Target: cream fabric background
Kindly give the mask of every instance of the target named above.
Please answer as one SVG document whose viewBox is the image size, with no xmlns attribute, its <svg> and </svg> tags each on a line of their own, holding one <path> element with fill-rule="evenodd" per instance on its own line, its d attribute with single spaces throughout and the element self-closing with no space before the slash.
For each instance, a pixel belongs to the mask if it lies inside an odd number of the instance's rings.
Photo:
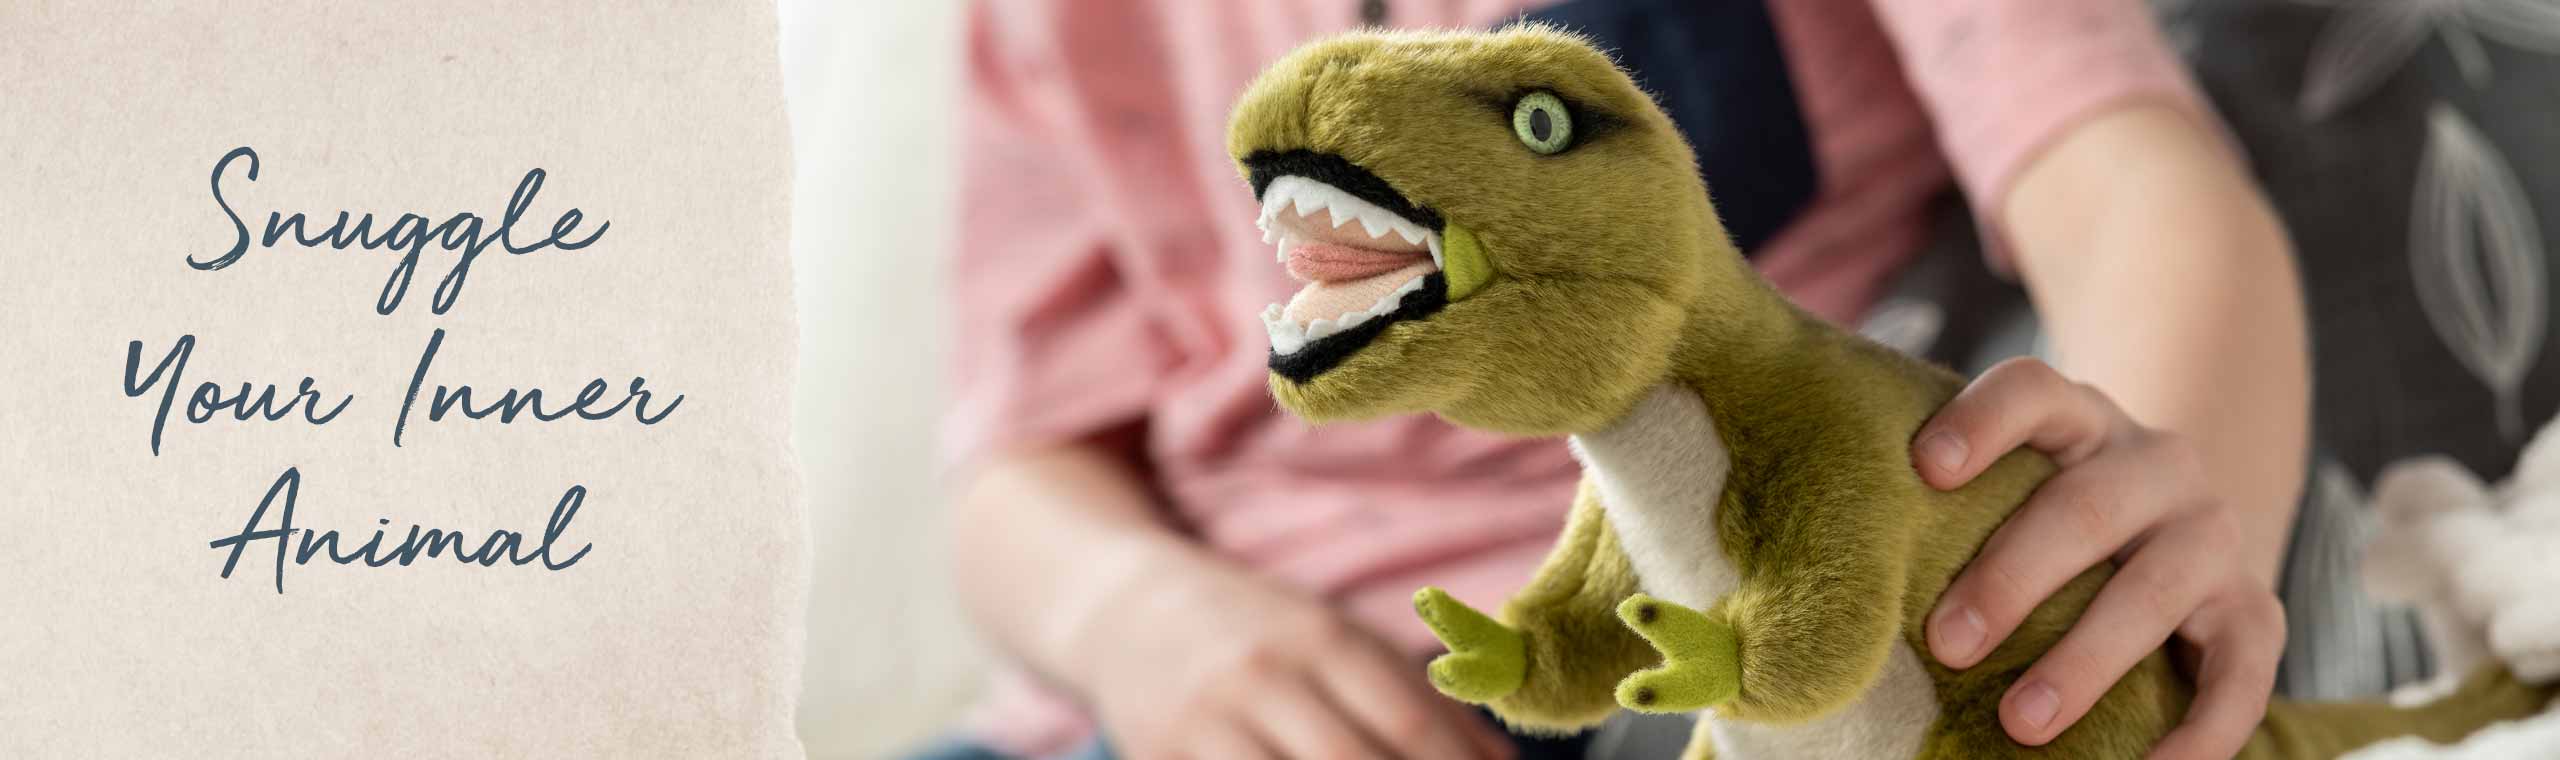
<svg viewBox="0 0 2560 760">
<path fill-rule="evenodd" d="M 811 757 L 877 757 L 943 728 L 974 690 L 982 656 L 949 601 L 931 434 L 941 402 L 942 253 L 948 240 L 962 3 L 778 2 L 703 4 L 646 14 L 563 12 L 579 3 L 474 3 L 442 9 L 451 24 L 425 23 L 409 10 L 317 3 L 203 5 L 151 24 L 64 2 L 0 7 L 0 77 L 13 106 L 0 111 L 17 152 L 0 151 L 10 176 L 0 328 L 8 336 L 0 395 L 0 471 L 11 484 L 10 518 L 107 531 L 134 520 L 147 563 L 113 569 L 166 581 L 72 585 L 74 542 L 8 543 L 8 609 L 67 622 L 0 637 L 0 725 L 56 729 L 0 731 L 0 749 L 73 732 L 83 752 L 169 749 L 246 719 L 237 752 L 292 739 L 303 752 L 441 740 L 417 730 L 447 720 L 478 725 L 454 752 L 531 753 L 540 736 L 614 724 L 616 710 L 647 712 L 651 684 L 697 703 L 613 744 L 545 745 L 541 753 L 711 756 L 789 749 L 767 716 L 799 690 L 798 729 Z M 798 513 L 722 535 L 718 562 L 787 573 L 772 597 L 736 606 L 742 616 L 806 604 L 806 667 L 787 664 L 798 636 L 714 614 L 715 624 L 573 629 L 525 656 L 572 659 L 601 640 L 615 659 L 602 676 L 540 670 L 527 685 L 583 706 L 537 707 L 402 691 L 472 666 L 488 636 L 440 626 L 419 649 L 397 622 L 353 622 L 375 651 L 304 636 L 265 646 L 261 628 L 418 605 L 461 605 L 501 583 L 530 582 L 555 603 L 604 595 L 615 613 L 646 610 L 653 587 L 703 602 L 739 601 L 739 589 L 651 541 L 660 569 L 696 577 L 663 585 L 617 573 L 637 537 L 611 534 L 630 486 L 581 460 L 645 456 L 731 405 L 766 415 L 723 440 L 778 440 L 779 399 L 754 397 L 788 366 L 762 352 L 791 338 L 777 268 L 748 267 L 742 276 L 652 267 L 688 256 L 735 254 L 720 235 L 767 235 L 771 228 L 726 228 L 677 204 L 778 208 L 748 186 L 778 179 L 778 153 L 723 172 L 678 155 L 714 123 L 731 149 L 781 137 L 769 116 L 777 27 L 795 180 L 789 227 L 796 285 L 800 372 L 791 410 L 806 497 L 807 546 L 798 545 Z M 365 312 L 383 269 L 378 256 L 254 251 L 234 270 L 205 274 L 176 266 L 177 253 L 228 239 L 203 194 L 210 162 L 244 141 L 261 150 L 262 174 L 244 216 L 268 210 L 493 211 L 525 168 L 551 170 L 537 213 L 577 205 L 616 227 L 587 255 L 483 258 L 451 316 L 426 316 L 424 298 L 442 271 L 428 266 L 395 317 Z M 92 498 L 53 471 L 103 460 L 123 473 L 235 463 L 212 454 L 264 446 L 303 465 L 302 523 L 362 531 L 374 513 L 451 528 L 540 527 L 542 512 L 572 480 L 596 489 L 572 534 L 599 545 L 585 564 L 544 579 L 506 569 L 293 567 L 281 602 L 265 586 L 253 552 L 232 580 L 214 579 L 205 539 L 238 523 L 277 470 L 265 455 L 218 479 Z M 456 381 L 560 384 L 579 372 L 639 371 L 692 399 L 663 429 L 516 425 L 484 452 L 435 440 L 491 430 L 415 427 L 403 455 L 381 454 L 378 412 L 433 325 L 450 330 L 437 367 Z M 155 352 L 186 330 L 201 338 L 191 373 L 211 381 L 309 373 L 360 398 L 342 422 L 303 432 L 274 423 L 173 426 L 162 461 L 132 457 L 144 431 L 114 385 L 122 340 L 143 338 Z M 258 661 L 232 657 L 217 675 L 188 676 L 173 665 L 234 650 L 268 652 L 380 681 L 317 693 L 274 688 Z M 577 332 L 595 343 L 553 364 L 526 358 L 564 351 L 543 339 L 593 318 L 643 325 L 640 334 L 727 345 L 700 366 L 654 354 L 664 343 Z M 647 517 L 663 527 L 713 501 L 746 508 L 788 495 L 794 475 L 764 464 L 752 488 Z M 462 478 L 483 455 L 512 460 L 491 481 L 441 489 L 375 475 L 407 464 L 422 478 Z M 140 109 L 125 102 L 209 73 L 230 85 L 178 89 Z M 588 73 L 646 72 L 654 89 L 599 86 Z M 731 655 L 688 663 L 645 654 L 674 644 Z M 402 694 L 398 721 L 362 718 L 382 693 Z M 36 83 L 61 116 L 29 126 Z M 305 615 L 292 605 L 334 594 L 369 594 Z M 165 312 L 123 307 L 191 297 L 218 300 Z M 139 710 L 154 716 L 112 732 L 89 723 Z M 222 699 L 186 700 L 195 684 L 235 683 Z M 591 311 L 578 321 L 545 316 L 563 298 Z M 667 164 L 730 184 L 654 177 Z M 315 445 L 350 453 L 343 465 L 301 455 Z M 173 622 L 198 605 L 238 619 Z M 237 322 L 215 306 L 234 297 L 254 306 Z M 23 171 L 84 160 L 105 172 Z M 112 205 L 122 223 L 94 224 L 84 214 Z M 813 565 L 805 599 L 796 581 L 801 556 Z M 709 193 L 649 194 L 662 181 Z M 416 579 L 463 584 L 415 594 Z M 119 475 L 110 481 L 129 490 L 156 480 Z M 736 386 L 710 373 L 745 368 Z M 735 43 L 739 58 L 700 52 Z M 509 9 L 547 22 L 507 23 Z M 475 102 L 510 103 L 495 117 Z"/>
<path fill-rule="evenodd" d="M 945 250 L 951 237 L 957 96 L 960 80 L 961 2 L 858 2 L 783 0 L 780 5 L 785 88 L 791 112 L 797 177 L 793 229 L 802 341 L 796 432 L 806 482 L 814 566 L 801 729 L 812 758 L 877 758 L 944 727 L 975 687 L 979 654 L 948 595 L 942 493 L 934 476 L 933 425 L 942 403 Z"/>
<path fill-rule="evenodd" d="M 37 0 L 0 6 L 0 562 L 0 757 L 795 757 L 809 550 L 789 434 L 794 328 L 787 254 L 790 172 L 771 4 L 758 0 L 681 3 L 635 13 L 622 2 L 471 0 L 426 4 L 286 0 L 133 4 Z M 198 272 L 182 260 L 219 258 L 236 234 L 206 184 L 216 161 L 240 145 L 259 152 L 258 177 L 229 166 L 223 195 L 255 232 L 270 212 L 378 212 L 377 234 L 398 214 L 497 216 L 530 168 L 549 172 L 514 240 L 542 237 L 571 206 L 601 238 L 583 250 L 481 255 L 449 313 L 433 315 L 428 301 L 456 255 L 430 250 L 395 313 L 377 316 L 372 303 L 398 258 L 383 251 L 253 247 L 229 268 Z M 577 564 L 558 571 L 420 557 L 412 566 L 289 565 L 278 594 L 273 543 L 251 545 L 229 580 L 208 541 L 236 532 L 286 468 L 300 468 L 295 526 L 344 531 L 340 551 L 355 550 L 386 517 L 395 543 L 411 523 L 466 532 L 472 548 L 494 528 L 541 534 L 547 514 L 572 484 L 590 489 L 554 560 L 593 544 Z M 198 338 L 180 401 L 200 382 L 296 385 L 301 376 L 350 406 L 324 427 L 297 421 L 171 423 L 157 457 L 148 444 L 155 399 L 120 392 L 127 340 L 156 359 L 186 333 Z M 428 384 L 471 384 L 482 395 L 538 386 L 556 406 L 594 377 L 619 390 L 636 374 L 677 409 L 650 428 L 629 420 L 409 421 L 401 448 L 389 440 L 403 391 L 430 335 L 445 330 Z"/>
</svg>

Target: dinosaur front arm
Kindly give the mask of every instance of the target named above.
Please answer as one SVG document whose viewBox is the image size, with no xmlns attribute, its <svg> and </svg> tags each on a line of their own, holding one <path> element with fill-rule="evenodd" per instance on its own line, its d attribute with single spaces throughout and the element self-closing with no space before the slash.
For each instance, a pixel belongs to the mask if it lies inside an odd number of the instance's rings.
<svg viewBox="0 0 2560 760">
<path fill-rule="evenodd" d="M 1861 695 L 1882 671 L 1892 647 L 1900 644 L 1904 572 L 1901 562 L 1877 564 L 1850 561 L 1829 563 L 1745 587 L 1719 606 L 1740 640 L 1741 693 L 1726 712 L 1745 719 L 1784 723 L 1812 719 Z"/>
<path fill-rule="evenodd" d="M 1631 676 L 1615 692 L 1622 705 L 1644 712 L 1685 712 L 1714 707 L 1724 716 L 1766 723 L 1794 723 L 1818 717 L 1861 696 L 1881 672 L 1893 646 L 1899 645 L 1906 576 L 1900 526 L 1884 525 L 1896 511 L 1869 506 L 1833 514 L 1871 525 L 1832 524 L 1816 530 L 1779 531 L 1780 535 L 1819 536 L 1818 544 L 1780 548 L 1766 545 L 1740 588 L 1703 612 L 1641 595 L 1626 600 L 1619 612 L 1625 624 L 1652 643 L 1665 660 L 1662 665 Z"/>
<path fill-rule="evenodd" d="M 1600 722 L 1617 708 L 1613 691 L 1623 677 L 1656 661 L 1653 649 L 1617 619 L 1618 603 L 1637 592 L 1637 577 L 1610 529 L 1592 485 L 1586 482 L 1579 493 L 1563 534 L 1530 583 L 1504 605 L 1499 624 L 1432 588 L 1417 596 L 1417 609 L 1452 651 L 1432 664 L 1434 685 L 1454 698 L 1485 705 L 1514 726 L 1548 730 L 1574 730 Z"/>
</svg>

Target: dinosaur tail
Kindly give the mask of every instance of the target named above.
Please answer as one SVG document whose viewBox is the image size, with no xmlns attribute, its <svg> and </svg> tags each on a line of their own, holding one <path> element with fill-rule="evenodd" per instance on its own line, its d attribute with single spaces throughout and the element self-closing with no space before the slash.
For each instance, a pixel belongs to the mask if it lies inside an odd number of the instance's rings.
<svg viewBox="0 0 2560 760">
<path fill-rule="evenodd" d="M 2554 705 L 2554 696 L 2560 696 L 2560 684 L 2532 685 L 2519 680 L 2505 668 L 2492 665 L 2472 673 L 2455 692 L 2423 705 L 2397 707 L 2380 702 L 2271 703 L 2265 718 L 2239 757 L 2254 760 L 2308 760 L 2336 758 L 2381 741 L 2409 736 L 2441 744 L 2453 743 L 2490 724 L 2532 716 Z"/>
</svg>

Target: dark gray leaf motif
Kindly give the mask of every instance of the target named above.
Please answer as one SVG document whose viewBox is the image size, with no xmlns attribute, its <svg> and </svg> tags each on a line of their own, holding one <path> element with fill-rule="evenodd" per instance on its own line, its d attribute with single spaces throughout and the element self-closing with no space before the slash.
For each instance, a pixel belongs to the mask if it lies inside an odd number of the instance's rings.
<svg viewBox="0 0 2560 760">
<path fill-rule="evenodd" d="M 2398 69 L 2424 41 L 2432 18 L 2425 2 L 2390 2 L 2339 9 L 2320 33 L 2308 58 L 2299 105 L 2308 120 L 2318 121 L 2372 91 Z"/>
<path fill-rule="evenodd" d="M 2560 0 L 2468 0 L 2463 8 L 2469 25 L 2480 34 L 2514 47 L 2545 53 L 2560 54 Z"/>
<path fill-rule="evenodd" d="M 2365 0 L 2354 2 L 2304 0 L 2338 8 L 2316 39 L 2307 60 L 2299 106 L 2306 120 L 2322 120 L 2373 91 L 2390 78 L 2423 44 L 2431 32 L 2445 40 L 2447 51 L 2467 81 L 2476 87 L 2486 85 L 2492 72 L 2480 38 L 2484 36 L 2512 47 L 2546 53 L 2560 53 L 2560 0 Z"/>
<path fill-rule="evenodd" d="M 2282 588 L 2290 630 L 2281 685 L 2284 693 L 2297 699 L 2338 700 L 2368 697 L 2389 690 L 2395 677 L 2412 675 L 2418 658 L 2406 606 L 2376 601 L 2356 584 L 2339 580 L 2360 577 L 2363 549 L 2377 525 L 2366 492 L 2343 466 L 2324 457 L 2314 466 Z"/>
<path fill-rule="evenodd" d="M 2431 326 L 2462 365 L 2491 389 L 2495 397 L 2497 426 L 2507 440 L 2520 440 L 2525 431 L 2518 393 L 2543 344 L 2548 309 L 2545 252 L 2532 209 L 2505 157 L 2456 110 L 2439 103 L 2429 113 L 2429 134 L 2413 195 L 2409 245 L 2414 287 Z"/>
</svg>

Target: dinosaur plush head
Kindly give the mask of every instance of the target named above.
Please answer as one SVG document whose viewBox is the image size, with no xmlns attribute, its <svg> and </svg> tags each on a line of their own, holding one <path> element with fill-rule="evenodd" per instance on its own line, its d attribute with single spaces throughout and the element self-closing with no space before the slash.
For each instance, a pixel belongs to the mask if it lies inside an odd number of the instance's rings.
<svg viewBox="0 0 2560 760">
<path fill-rule="evenodd" d="M 1704 288 L 1748 274 L 1713 214 L 1687 145 L 1657 105 L 1605 56 L 1575 35 L 1528 25 L 1497 32 L 1361 32 L 1313 43 L 1278 61 L 1250 87 L 1235 111 L 1228 146 L 1262 205 L 1261 225 L 1303 291 L 1265 311 L 1274 396 L 1293 413 L 1318 422 L 1427 411 L 1476 427 L 1531 435 L 1593 430 L 1621 413 L 1665 375 L 1672 349 Z"/>
</svg>

